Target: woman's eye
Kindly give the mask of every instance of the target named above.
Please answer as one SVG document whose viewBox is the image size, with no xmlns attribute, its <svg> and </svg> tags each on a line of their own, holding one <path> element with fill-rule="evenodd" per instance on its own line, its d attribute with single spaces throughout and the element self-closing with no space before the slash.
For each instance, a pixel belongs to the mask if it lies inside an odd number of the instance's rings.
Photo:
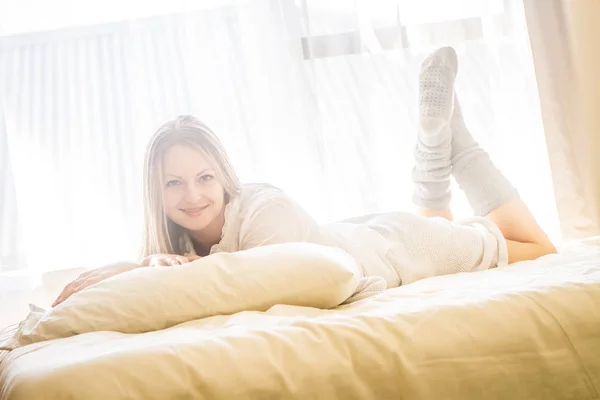
<svg viewBox="0 0 600 400">
<path fill-rule="evenodd" d="M 169 187 L 175 186 L 180 184 L 180 181 L 176 180 L 169 180 L 168 182 L 167 180 L 166 186 Z"/>
<path fill-rule="evenodd" d="M 199 177 L 199 181 L 201 181 L 205 182 L 210 181 L 214 179 L 214 176 L 212 175 L 206 174 L 208 175 L 203 175 Z"/>
</svg>

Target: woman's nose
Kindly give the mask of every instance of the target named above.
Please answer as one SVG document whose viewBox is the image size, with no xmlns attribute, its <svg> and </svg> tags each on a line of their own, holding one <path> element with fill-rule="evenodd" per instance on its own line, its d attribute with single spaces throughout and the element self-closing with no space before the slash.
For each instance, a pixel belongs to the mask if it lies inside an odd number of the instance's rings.
<svg viewBox="0 0 600 400">
<path fill-rule="evenodd" d="M 185 200 L 191 203 L 195 203 L 203 197 L 202 190 L 198 185 L 189 185 L 186 187 Z"/>
</svg>

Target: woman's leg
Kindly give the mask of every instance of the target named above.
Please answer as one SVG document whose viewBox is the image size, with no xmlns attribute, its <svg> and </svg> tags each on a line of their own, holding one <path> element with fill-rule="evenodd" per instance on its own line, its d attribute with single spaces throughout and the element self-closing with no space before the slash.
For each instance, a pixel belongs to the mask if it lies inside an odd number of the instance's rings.
<svg viewBox="0 0 600 400">
<path fill-rule="evenodd" d="M 509 263 L 536 259 L 547 254 L 556 253 L 556 249 L 548 237 L 538 224 L 528 208 L 522 200 L 518 199 L 502 205 L 485 216 L 493 221 L 500 229 L 507 242 Z"/>
<path fill-rule="evenodd" d="M 449 208 L 450 198 L 450 172 L 454 175 L 459 185 L 466 195 L 476 215 L 486 217 L 497 225 L 506 240 L 509 254 L 509 263 L 533 259 L 556 251 L 552 243 L 540 227 L 514 187 L 495 166 L 487 153 L 474 140 L 465 125 L 460 106 L 454 91 L 454 82 L 457 71 L 457 63 L 455 51 L 450 48 L 442 48 L 435 52 L 425 60 L 421 68 L 419 92 L 419 125 L 413 173 L 414 190 L 413 199 L 423 217 L 442 217 L 452 221 L 452 214 Z"/>
<path fill-rule="evenodd" d="M 455 97 L 454 102 L 454 111 L 451 122 L 452 138 L 452 172 L 457 182 L 466 195 L 476 215 L 485 216 L 497 225 L 507 242 L 509 259 L 509 263 L 534 259 L 550 253 L 555 253 L 556 249 L 545 233 L 538 224 L 528 208 L 520 198 L 517 191 L 503 174 L 495 166 L 489 156 L 472 137 L 463 119 L 459 101 Z"/>
<path fill-rule="evenodd" d="M 427 217 L 442 217 L 452 221 L 452 214 L 449 208 L 451 196 L 450 187 L 451 165 L 451 145 L 452 135 L 450 129 L 451 118 L 453 111 L 454 85 L 457 69 L 456 53 L 450 48 L 442 48 L 431 54 L 422 64 L 419 79 L 419 107 L 417 140 L 414 152 L 415 164 L 412 172 L 413 186 L 413 202 L 418 208 L 421 215 Z"/>
</svg>

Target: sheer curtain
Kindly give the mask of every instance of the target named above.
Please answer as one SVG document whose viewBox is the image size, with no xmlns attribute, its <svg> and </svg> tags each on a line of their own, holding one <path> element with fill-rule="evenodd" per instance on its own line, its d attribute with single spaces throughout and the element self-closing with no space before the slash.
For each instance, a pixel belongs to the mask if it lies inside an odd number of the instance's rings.
<svg viewBox="0 0 600 400">
<path fill-rule="evenodd" d="M 576 2 L 561 0 L 551 0 L 545 1 L 525 0 L 525 7 L 541 96 L 542 113 L 551 161 L 561 226 L 565 239 L 577 239 L 600 234 L 600 141 L 598 133 L 600 126 L 598 111 L 600 107 L 600 79 L 598 75 L 600 60 L 597 49 L 597 42 L 600 32 L 597 22 L 600 15 L 600 2 L 587 0 Z"/>
<path fill-rule="evenodd" d="M 425 0 L 420 8 L 407 1 L 264 0 L 238 1 L 222 0 L 200 9 L 84 27 L 66 27 L 40 33 L 22 33 L 0 37 L 0 98 L 3 104 L 0 128 L 0 169 L 1 269 L 29 268 L 36 271 L 83 266 L 88 267 L 137 256 L 142 226 L 141 167 L 146 141 L 161 123 L 180 114 L 191 113 L 205 121 L 220 135 L 243 181 L 266 181 L 282 187 L 322 222 L 366 213 L 395 210 L 412 210 L 410 174 L 415 136 L 417 81 L 419 63 L 432 48 L 452 44 L 459 52 L 460 68 L 457 86 L 466 118 L 475 135 L 519 190 L 544 228 L 559 242 L 560 236 L 523 8 L 520 1 L 462 1 L 462 6 L 448 10 L 444 0 Z M 460 214 L 469 213 L 464 197 L 456 189 L 453 204 Z"/>
</svg>

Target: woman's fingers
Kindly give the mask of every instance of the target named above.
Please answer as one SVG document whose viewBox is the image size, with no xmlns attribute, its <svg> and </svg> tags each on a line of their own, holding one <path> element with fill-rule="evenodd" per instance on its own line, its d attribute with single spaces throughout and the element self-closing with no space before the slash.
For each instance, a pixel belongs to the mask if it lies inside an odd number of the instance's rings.
<svg viewBox="0 0 600 400">
<path fill-rule="evenodd" d="M 80 285 L 76 286 L 69 295 L 72 295 L 88 287 L 89 286 L 102 280 L 104 278 L 98 277 L 94 277 L 80 283 Z"/>
<path fill-rule="evenodd" d="M 79 275 L 77 279 L 83 279 L 87 278 L 91 275 L 92 275 L 97 271 L 93 270 L 87 270 L 89 271 L 85 271 Z"/>
<path fill-rule="evenodd" d="M 84 279 L 79 278 L 66 285 L 65 287 L 52 305 L 52 307 L 53 307 L 59 304 L 67 298 L 71 293 L 74 287 L 78 286 L 83 280 Z"/>
<path fill-rule="evenodd" d="M 99 275 L 95 274 L 88 274 L 87 277 L 82 277 L 77 279 L 73 281 L 65 287 L 61 293 L 52 305 L 54 307 L 65 301 L 68 298 L 75 293 L 90 285 L 103 279 L 103 277 Z"/>
<path fill-rule="evenodd" d="M 54 307 L 60 304 L 73 294 L 95 283 L 115 274 L 114 268 L 107 270 L 108 266 L 103 268 L 84 272 L 76 279 L 67 285 L 59 295 L 52 305 Z M 147 258 L 148 266 L 177 266 L 185 264 L 200 258 L 196 256 L 192 257 L 188 257 L 175 255 L 157 255 Z M 117 271 L 116 273 L 124 272 L 122 271 Z"/>
<path fill-rule="evenodd" d="M 168 258 L 158 258 L 155 263 L 154 265 L 157 266 L 170 266 L 170 259 Z"/>
<path fill-rule="evenodd" d="M 187 258 L 183 256 L 172 256 L 174 257 L 169 257 L 168 260 L 170 266 L 176 266 L 185 264 L 189 262 Z"/>
<path fill-rule="evenodd" d="M 68 298 L 74 291 L 75 288 L 78 287 L 81 281 L 76 281 L 64 289 L 57 299 L 53 304 L 52 307 L 54 307 L 58 305 Z"/>
<path fill-rule="evenodd" d="M 78 285 L 72 288 L 72 289 L 62 301 L 66 300 L 67 298 L 80 291 L 88 287 L 109 277 L 110 276 L 95 275 L 86 280 L 81 281 Z"/>
<path fill-rule="evenodd" d="M 64 300 L 70 296 L 72 292 L 71 289 L 67 290 L 65 288 L 54 302 L 52 305 L 52 307 L 54 307 L 58 305 L 64 301 Z"/>
<path fill-rule="evenodd" d="M 148 263 L 148 266 L 176 266 L 183 265 L 192 261 L 200 257 L 190 257 L 175 255 L 168 255 L 162 254 L 151 257 Z"/>
<path fill-rule="evenodd" d="M 53 308 L 58 305 L 75 293 L 93 284 L 115 275 L 137 268 L 139 265 L 132 263 L 116 263 L 82 273 L 79 277 L 67 285 L 59 295 L 52 305 Z M 152 260 L 159 258 L 160 257 L 153 257 Z"/>
<path fill-rule="evenodd" d="M 160 266 L 170 266 L 169 259 L 165 257 L 155 257 L 150 261 L 149 266 L 153 267 Z"/>
</svg>

